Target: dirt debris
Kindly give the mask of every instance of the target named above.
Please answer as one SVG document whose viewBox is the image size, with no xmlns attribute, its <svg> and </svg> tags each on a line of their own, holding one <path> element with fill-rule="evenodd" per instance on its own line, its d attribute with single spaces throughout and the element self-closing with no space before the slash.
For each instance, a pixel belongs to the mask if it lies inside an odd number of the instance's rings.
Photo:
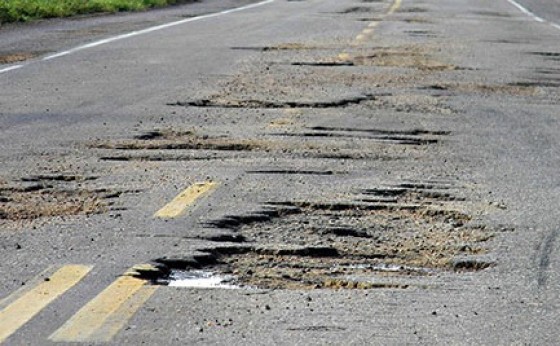
<svg viewBox="0 0 560 346">
<path fill-rule="evenodd" d="M 68 174 L 46 175 L 41 174 L 22 178 L 20 182 L 10 183 L 6 181 L 0 184 L 0 223 L 4 224 L 8 223 L 29 222 L 39 219 L 46 219 L 54 217 L 99 214 L 110 210 L 112 203 L 110 199 L 118 197 L 123 192 L 104 189 L 89 189 L 79 185 L 85 181 L 97 179 L 94 177 L 87 177 Z"/>
<path fill-rule="evenodd" d="M 32 52 L 23 52 L 5 53 L 1 53 L 0 51 L 0 64 L 9 64 L 21 62 L 31 59 L 32 59 L 40 55 L 42 53 Z"/>
</svg>

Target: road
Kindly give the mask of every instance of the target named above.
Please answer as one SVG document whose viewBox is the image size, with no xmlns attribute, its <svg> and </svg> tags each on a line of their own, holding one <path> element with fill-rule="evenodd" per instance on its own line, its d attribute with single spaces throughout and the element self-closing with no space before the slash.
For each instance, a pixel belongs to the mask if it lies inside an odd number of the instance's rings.
<svg viewBox="0 0 560 346">
<path fill-rule="evenodd" d="M 553 0 L 543 1 L 522 0 L 515 2 L 520 5 L 535 15 L 541 18 L 549 21 L 556 24 L 559 24 L 560 10 L 558 2 Z"/>
<path fill-rule="evenodd" d="M 558 248 L 560 205 L 558 108 L 560 77 L 559 15 L 553 2 L 519 2 L 532 16 L 507 1 L 458 0 L 384 1 L 326 0 L 250 2 L 209 0 L 163 10 L 6 26 L 0 29 L 0 242 L 2 249 L 0 288 L 0 341 L 7 345 L 85 343 L 130 344 L 318 344 L 525 344 L 554 345 L 558 339 L 560 260 Z M 222 274 L 222 288 L 175 287 L 166 283 L 181 275 L 197 275 Z"/>
</svg>

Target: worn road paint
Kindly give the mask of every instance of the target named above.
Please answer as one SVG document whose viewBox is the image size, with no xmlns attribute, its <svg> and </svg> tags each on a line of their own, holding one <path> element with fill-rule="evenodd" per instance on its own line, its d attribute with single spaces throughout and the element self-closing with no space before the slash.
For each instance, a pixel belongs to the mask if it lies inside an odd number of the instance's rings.
<svg viewBox="0 0 560 346">
<path fill-rule="evenodd" d="M 361 40 L 365 39 L 366 35 L 362 34 L 360 34 L 356 36 L 355 41 L 363 41 Z"/>
<path fill-rule="evenodd" d="M 0 69 L 0 74 L 15 70 L 23 67 L 25 65 L 15 65 L 2 69 Z"/>
<path fill-rule="evenodd" d="M 176 197 L 164 207 L 154 214 L 154 217 L 159 218 L 174 218 L 180 216 L 190 206 L 198 199 L 212 190 L 217 186 L 217 182 L 212 182 L 208 181 L 210 182 L 196 183 L 185 190 Z"/>
<path fill-rule="evenodd" d="M 92 266 L 76 265 L 65 265 L 49 277 L 47 282 L 45 278 L 24 292 L 15 292 L 20 296 L 0 311 L 0 343 L 4 341 L 54 300 L 76 284 L 92 270 Z M 8 296 L 3 302 L 11 300 Z"/>
<path fill-rule="evenodd" d="M 369 23 L 366 29 L 365 29 L 358 35 L 356 37 L 353 44 L 358 44 L 374 33 L 374 28 L 375 28 L 379 25 L 379 21 L 374 21 Z M 383 17 L 394 13 L 400 8 L 402 4 L 402 0 L 395 0 L 391 7 L 388 10 Z"/>
<path fill-rule="evenodd" d="M 214 13 L 198 16 L 177 21 L 155 26 L 140 30 L 103 39 L 86 44 L 64 51 L 53 54 L 45 57 L 38 61 L 47 61 L 69 55 L 77 52 L 96 47 L 121 40 L 138 36 L 162 30 L 187 23 L 221 16 L 254 8 L 259 7 L 273 2 L 277 0 L 266 0 L 260 2 Z M 18 69 L 27 66 L 33 62 L 27 64 L 14 66 L 1 70 L 0 69 L 0 74 Z"/>
<path fill-rule="evenodd" d="M 342 53 L 338 55 L 338 59 L 342 61 L 349 61 L 351 58 L 350 54 L 346 53 Z"/>
<path fill-rule="evenodd" d="M 402 4 L 402 0 L 395 0 L 395 1 L 387 13 L 389 15 L 393 14 L 400 8 Z"/>
<path fill-rule="evenodd" d="M 123 328 L 128 321 L 136 312 L 151 296 L 158 287 L 152 286 L 146 286 L 146 281 L 141 279 L 130 276 L 121 276 L 97 296 L 83 307 L 59 329 L 52 334 L 49 339 L 56 342 L 108 342 Z"/>
<path fill-rule="evenodd" d="M 534 20 L 541 23 L 546 23 L 550 25 L 554 28 L 560 30 L 560 25 L 556 23 L 548 21 L 538 16 L 525 7 L 513 0 L 507 0 L 508 2 L 517 8 L 522 12 Z"/>
</svg>

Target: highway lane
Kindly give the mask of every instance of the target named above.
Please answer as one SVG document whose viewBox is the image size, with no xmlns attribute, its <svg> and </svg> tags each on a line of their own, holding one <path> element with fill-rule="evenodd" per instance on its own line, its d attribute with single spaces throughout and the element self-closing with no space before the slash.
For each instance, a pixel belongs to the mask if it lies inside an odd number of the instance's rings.
<svg viewBox="0 0 560 346">
<path fill-rule="evenodd" d="M 555 56 L 559 32 L 544 23 L 531 22 L 507 2 L 465 1 L 388 1 L 372 3 L 333 1 L 279 1 L 245 11 L 198 21 L 76 52 L 50 61 L 38 61 L 0 76 L 1 176 L 3 216 L 0 234 L 3 251 L 0 286 L 0 319 L 7 320 L 13 310 L 32 304 L 26 315 L 2 325 L 0 336 L 10 344 L 55 344 L 69 342 L 107 342 L 111 344 L 342 344 L 502 344 L 517 343 L 553 344 L 557 337 L 559 259 L 557 254 L 558 186 L 558 77 Z M 264 289 L 220 290 L 190 289 L 151 285 L 145 278 L 151 267 L 137 266 L 161 257 L 171 267 L 223 264 L 210 268 L 235 274 Z M 378 242 L 369 256 L 348 257 L 349 248 L 367 252 L 372 238 Z M 322 272 L 322 262 L 333 263 L 333 271 Z M 31 222 L 25 214 L 47 214 Z M 75 46 L 59 42 L 59 52 Z M 144 272 L 140 278 L 121 274 Z"/>
</svg>

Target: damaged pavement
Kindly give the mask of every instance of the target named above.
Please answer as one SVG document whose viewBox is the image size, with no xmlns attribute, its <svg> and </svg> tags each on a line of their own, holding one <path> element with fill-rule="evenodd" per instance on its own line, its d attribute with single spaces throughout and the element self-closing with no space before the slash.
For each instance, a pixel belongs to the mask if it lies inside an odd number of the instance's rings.
<svg viewBox="0 0 560 346">
<path fill-rule="evenodd" d="M 58 344 L 64 341 L 119 344 L 449 344 L 552 344 L 557 337 L 559 259 L 556 249 L 558 210 L 558 108 L 560 77 L 557 67 L 560 30 L 532 20 L 506 1 L 315 1 L 274 1 L 272 3 L 173 27 L 47 61 L 37 59 L 49 49 L 25 41 L 30 51 L 9 55 L 14 27 L 0 36 L 0 66 L 23 61 L 27 66 L 1 75 L 0 126 L 0 245 L 3 252 L 0 309 L 4 309 L 16 290 L 26 290 L 38 278 L 48 283 L 52 269 L 75 263 L 93 268 L 83 279 L 6 338 L 8 344 Z M 116 279 L 125 277 L 151 290 L 119 327 L 99 340 L 100 331 L 78 340 L 62 337 L 89 302 Z M 114 35 L 141 27 L 247 5 L 250 1 L 229 1 L 225 5 L 210 0 L 165 10 L 123 16 Z M 96 28 L 112 17 L 52 24 L 92 33 L 79 36 L 85 42 L 98 36 Z M 182 277 L 208 279 L 222 288 L 177 287 L 172 281 Z M 181 197 L 191 202 L 174 217 L 163 217 L 157 211 Z M 49 38 L 55 48 L 82 43 L 59 33 Z M 186 192 L 198 183 L 212 185 L 212 189 Z"/>
</svg>

